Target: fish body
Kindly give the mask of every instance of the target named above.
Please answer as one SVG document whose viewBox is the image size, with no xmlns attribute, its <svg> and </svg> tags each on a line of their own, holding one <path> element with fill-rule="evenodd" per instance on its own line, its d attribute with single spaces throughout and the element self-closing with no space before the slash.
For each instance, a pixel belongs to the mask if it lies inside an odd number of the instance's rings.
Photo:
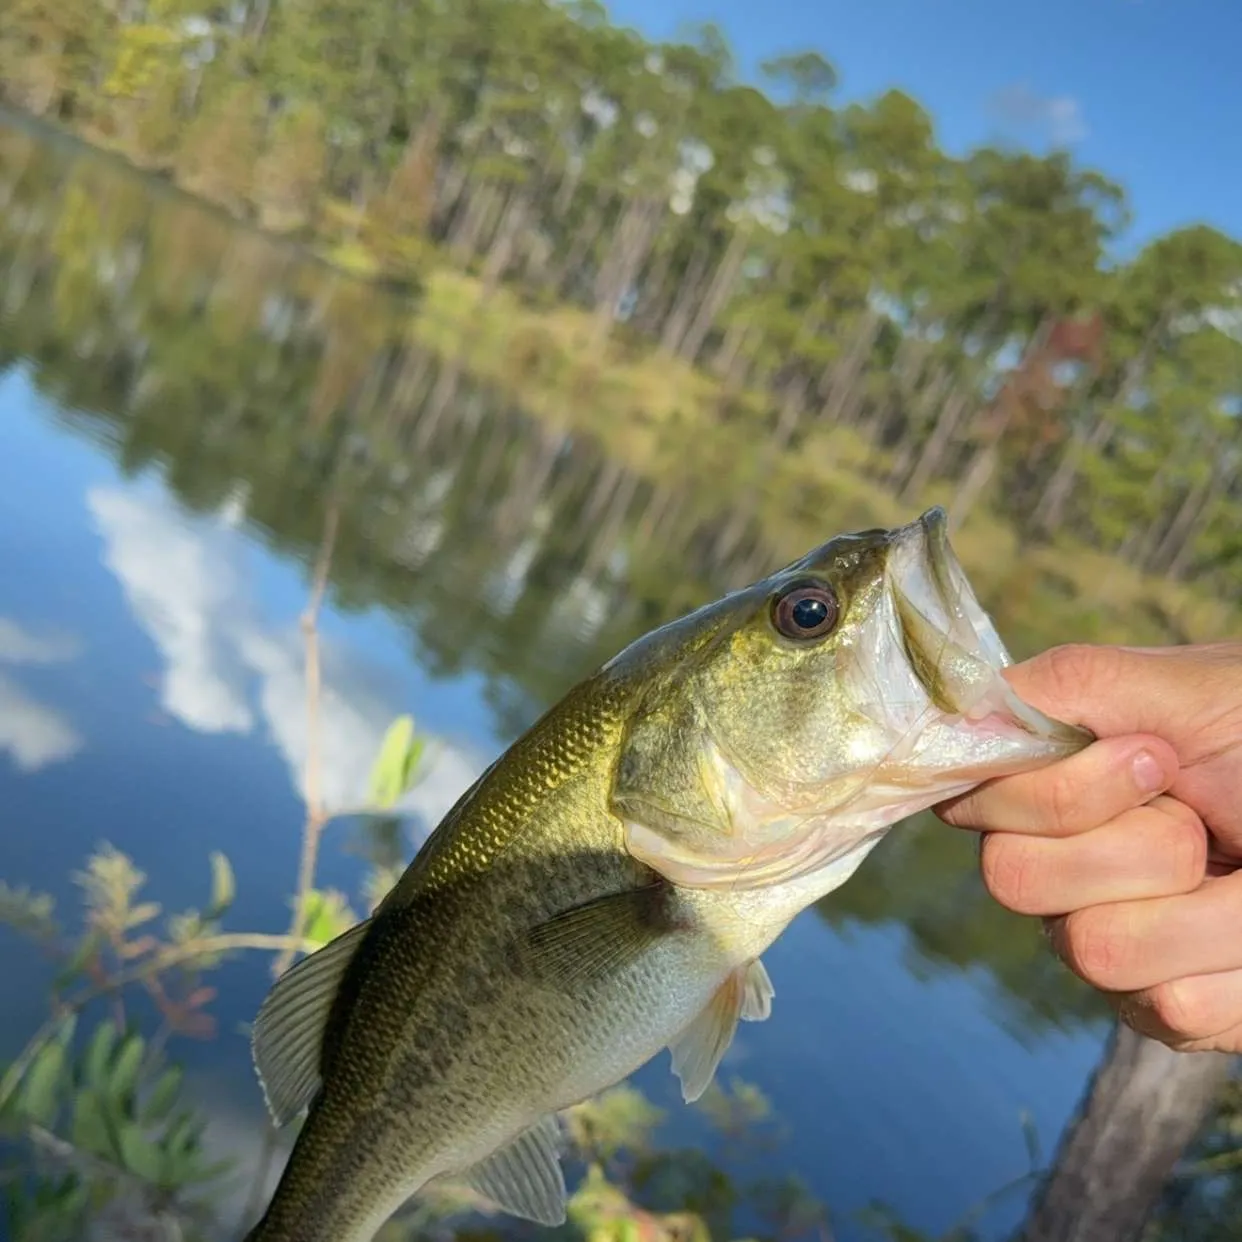
<svg viewBox="0 0 1242 1242">
<path fill-rule="evenodd" d="M 293 968 L 276 983 L 256 1021 L 253 1052 L 269 1105 L 278 1123 L 309 1109 L 274 1199 L 246 1242 L 366 1242 L 409 1197 L 436 1178 L 459 1177 L 511 1214 L 550 1225 L 566 1218 L 556 1113 L 620 1081 L 668 1047 L 687 1100 L 706 1090 L 740 1020 L 766 1020 L 774 995 L 761 956 L 802 909 L 844 882 L 894 821 L 991 776 L 1035 766 L 1082 747 L 1089 736 L 1047 719 L 1015 700 L 998 673 L 1008 658 L 946 547 L 942 515 L 934 511 L 908 527 L 842 537 L 760 582 L 643 637 L 570 692 L 489 768 L 448 814 L 371 918 Z"/>
</svg>

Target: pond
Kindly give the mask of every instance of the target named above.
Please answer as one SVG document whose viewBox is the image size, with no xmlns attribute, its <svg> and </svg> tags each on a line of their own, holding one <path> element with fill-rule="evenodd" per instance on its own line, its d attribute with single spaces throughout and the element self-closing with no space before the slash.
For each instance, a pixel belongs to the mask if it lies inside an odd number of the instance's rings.
<svg viewBox="0 0 1242 1242">
<path fill-rule="evenodd" d="M 51 894 L 68 928 L 81 925 L 79 870 L 107 842 L 147 876 L 141 895 L 171 913 L 206 903 L 212 851 L 227 854 L 237 878 L 228 929 L 279 934 L 288 928 L 305 808 L 309 735 L 319 730 L 314 784 L 336 817 L 323 835 L 318 882 L 362 910 L 373 870 L 407 858 L 470 781 L 559 694 L 641 631 L 777 563 L 708 488 L 650 480 L 610 449 L 614 429 L 529 413 L 520 394 L 474 377 L 444 339 L 428 345 L 410 330 L 417 296 L 365 286 L 76 144 L 0 118 L 0 879 Z M 780 1141 L 747 1156 L 748 1170 L 797 1174 L 828 1206 L 837 1240 L 871 1237 L 856 1213 L 877 1200 L 919 1229 L 940 1230 L 1029 1167 L 1024 1109 L 1046 1153 L 1053 1147 L 1098 1057 L 1105 1031 L 1089 998 L 1045 953 L 1033 926 L 994 907 L 977 882 L 970 838 L 926 823 L 901 827 L 846 887 L 801 917 L 765 959 L 778 993 L 772 1020 L 742 1030 L 722 1072 L 761 1088 L 780 1123 Z M 271 954 L 236 954 L 210 975 L 211 1037 L 173 1036 L 169 1050 L 187 1069 L 187 1091 L 209 1118 L 207 1146 L 252 1167 L 265 1141 L 264 1105 L 250 1065 L 246 1030 L 271 980 Z M 354 817 L 387 725 L 405 712 L 429 741 L 426 769 L 392 821 Z M 0 927 L 7 968 L 0 990 L 0 1055 L 14 1056 L 46 1016 L 51 966 L 27 941 Z M 664 1055 L 634 1081 L 667 1114 L 662 1145 L 716 1143 L 701 1111 L 683 1107 Z M 308 715 L 302 616 L 327 531 L 332 541 L 318 629 L 323 671 L 317 711 Z M 1021 1190 L 984 1215 L 984 1236 L 1000 1237 L 1023 1213 Z M 226 1224 L 241 1210 L 245 1179 L 231 1179 L 221 1205 Z M 845 505 L 823 537 L 869 519 Z M 130 1016 L 155 1024 L 149 1003 L 136 1000 Z"/>
</svg>

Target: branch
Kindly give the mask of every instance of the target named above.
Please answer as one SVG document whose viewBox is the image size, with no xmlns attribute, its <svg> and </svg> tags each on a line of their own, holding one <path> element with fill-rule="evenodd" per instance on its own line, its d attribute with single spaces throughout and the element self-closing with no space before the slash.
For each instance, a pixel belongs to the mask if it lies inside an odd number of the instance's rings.
<svg viewBox="0 0 1242 1242">
<path fill-rule="evenodd" d="M 321 667 L 317 625 L 326 587 L 338 524 L 338 507 L 334 501 L 328 509 L 312 582 L 311 594 L 300 621 L 305 647 L 307 723 L 307 754 L 304 777 L 306 812 L 303 830 L 293 916 L 289 933 L 292 938 L 301 938 L 305 926 L 309 894 L 314 884 L 320 839 L 329 817 L 322 803 L 320 735 Z M 291 963 L 295 950 L 290 949 L 281 953 L 273 964 L 273 975 L 278 977 L 286 971 Z"/>
<path fill-rule="evenodd" d="M 9 1066 L 0 1082 L 0 1112 L 4 1109 L 33 1060 L 69 1017 L 79 1012 L 94 1000 L 175 966 L 198 959 L 238 950 L 280 950 L 288 952 L 310 951 L 319 946 L 302 939 L 280 934 L 248 933 L 226 933 L 171 946 L 69 999 L 61 1002 L 54 1013 L 48 1017 Z"/>
</svg>

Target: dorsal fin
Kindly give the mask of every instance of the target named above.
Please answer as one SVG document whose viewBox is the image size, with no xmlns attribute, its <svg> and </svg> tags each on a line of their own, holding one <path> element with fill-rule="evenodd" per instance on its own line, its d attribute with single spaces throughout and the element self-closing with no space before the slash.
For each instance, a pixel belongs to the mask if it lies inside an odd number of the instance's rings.
<svg viewBox="0 0 1242 1242">
<path fill-rule="evenodd" d="M 364 920 L 301 961 L 279 978 L 263 1003 L 253 1025 L 251 1044 L 254 1063 L 271 1116 L 278 1127 L 286 1124 L 311 1101 L 320 1085 L 320 1064 L 324 1027 L 342 978 L 369 925 L 370 920 Z"/>
</svg>

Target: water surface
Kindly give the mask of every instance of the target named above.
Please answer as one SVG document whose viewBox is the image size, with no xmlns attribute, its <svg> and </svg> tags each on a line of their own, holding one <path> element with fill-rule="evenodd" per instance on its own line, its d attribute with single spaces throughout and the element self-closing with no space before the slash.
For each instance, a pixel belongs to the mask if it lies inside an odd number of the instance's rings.
<svg viewBox="0 0 1242 1242">
<path fill-rule="evenodd" d="M 358 806 L 377 744 L 394 715 L 409 711 L 433 741 L 429 771 L 401 808 L 405 858 L 469 782 L 559 693 L 642 630 L 771 566 L 770 553 L 730 516 L 728 497 L 646 478 L 607 453 L 597 437 L 527 415 L 520 396 L 478 384 L 452 356 L 411 341 L 412 303 L 375 292 L 75 145 L 0 121 L 0 878 L 53 893 L 71 923 L 78 903 L 71 875 L 103 841 L 124 850 L 147 875 L 150 895 L 171 912 L 205 901 L 210 851 L 227 852 L 239 877 L 230 928 L 279 932 L 287 927 L 302 821 L 308 725 L 300 619 L 329 517 L 337 526 L 323 611 L 322 789 L 332 808 Z M 766 958 L 778 994 L 772 1020 L 742 1030 L 724 1070 L 760 1085 L 785 1126 L 784 1142 L 761 1159 L 800 1176 L 830 1205 L 838 1239 L 865 1237 L 851 1214 L 872 1200 L 886 1201 L 918 1228 L 940 1229 L 1028 1166 L 1019 1114 L 1029 1109 L 1046 1151 L 1054 1145 L 1102 1045 L 1087 997 L 1045 954 L 1032 927 L 992 906 L 975 878 L 970 840 L 936 826 L 901 829 L 841 892 L 802 916 Z M 175 1044 L 212 1119 L 212 1143 L 233 1153 L 257 1150 L 264 1123 L 244 1033 L 269 983 L 267 957 L 234 958 L 214 976 L 216 1038 Z M 18 1049 L 45 1014 L 46 966 L 24 942 L 0 928 L 7 966 L 0 994 L 0 1053 Z M 325 835 L 319 880 L 361 905 L 368 862 L 358 823 L 343 818 Z M 669 1113 L 668 1142 L 707 1141 L 703 1118 L 681 1106 L 664 1055 L 635 1079 Z M 987 1216 L 987 1235 L 999 1237 L 1022 1210 L 1020 1194 Z"/>
</svg>

